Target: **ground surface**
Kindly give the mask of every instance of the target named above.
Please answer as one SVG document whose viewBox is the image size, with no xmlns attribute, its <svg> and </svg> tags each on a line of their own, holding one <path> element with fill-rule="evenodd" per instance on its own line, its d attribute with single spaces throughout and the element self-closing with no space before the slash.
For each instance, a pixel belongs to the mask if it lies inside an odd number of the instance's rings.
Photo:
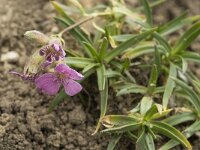
<svg viewBox="0 0 200 150">
<path fill-rule="evenodd" d="M 15 62 L 10 62 L 9 59 L 0 61 L 0 150 L 58 150 L 62 149 L 71 150 L 104 150 L 107 144 L 107 140 L 103 140 L 101 136 L 90 136 L 95 129 L 96 121 L 98 118 L 99 109 L 97 104 L 98 100 L 98 97 L 94 97 L 95 93 L 91 95 L 92 104 L 88 106 L 83 103 L 78 97 L 75 97 L 70 100 L 63 103 L 52 113 L 48 114 L 47 111 L 49 105 L 53 98 L 38 93 L 35 89 L 33 85 L 29 84 L 14 76 L 8 74 L 8 70 L 13 70 L 22 71 L 24 65 L 26 61 L 26 56 L 30 55 L 34 50 L 34 45 L 24 39 L 23 35 L 25 31 L 35 29 L 48 34 L 59 31 L 59 30 L 52 18 L 55 15 L 47 0 L 0 0 L 0 57 L 4 54 L 6 54 L 11 51 L 15 51 L 19 57 L 17 55 Z M 158 14 L 155 19 L 157 23 L 163 22 L 167 19 L 171 19 L 179 14 L 182 10 L 189 9 L 191 15 L 195 15 L 200 14 L 200 0 L 187 0 L 169 0 L 171 1 L 157 8 L 154 13 Z M 123 105 L 131 105 L 131 101 L 126 102 L 122 99 L 119 99 L 120 104 L 113 105 L 112 109 L 121 110 L 123 113 Z M 127 150 L 128 149 L 133 148 L 130 143 L 123 142 L 119 149 Z M 199 42 L 193 45 L 193 48 L 200 51 Z"/>
</svg>

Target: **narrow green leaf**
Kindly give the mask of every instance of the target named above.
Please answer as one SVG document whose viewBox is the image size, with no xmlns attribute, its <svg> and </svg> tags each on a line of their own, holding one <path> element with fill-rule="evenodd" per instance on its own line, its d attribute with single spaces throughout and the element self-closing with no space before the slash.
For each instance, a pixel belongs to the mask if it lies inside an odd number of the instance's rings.
<svg viewBox="0 0 200 150">
<path fill-rule="evenodd" d="M 105 34 L 109 43 L 110 43 L 111 47 L 113 48 L 117 47 L 116 43 L 110 34 L 110 32 L 108 31 L 110 31 L 108 27 L 106 28 L 105 29 Z"/>
<path fill-rule="evenodd" d="M 152 121 L 154 119 L 158 119 L 162 117 L 167 116 L 172 110 L 173 109 L 168 109 L 161 112 L 157 113 L 156 113 L 151 117 Z M 158 106 L 157 109 L 159 110 Z M 161 104 L 161 106 L 162 106 L 162 105 Z"/>
<path fill-rule="evenodd" d="M 180 52 L 185 50 L 198 36 L 200 33 L 200 22 L 198 22 L 191 27 L 191 28 L 186 31 L 176 43 L 172 51 L 172 54 L 180 53 Z"/>
<path fill-rule="evenodd" d="M 129 87 L 121 89 L 118 93 L 117 91 L 117 96 L 128 94 L 133 93 L 138 93 L 145 94 L 147 90 L 147 88 L 146 87 L 134 84 L 133 84 Z"/>
<path fill-rule="evenodd" d="M 143 125 L 140 130 L 139 128 L 138 134 L 138 138 L 136 142 L 136 144 L 140 145 L 140 147 L 144 145 L 143 144 L 146 146 L 145 142 L 144 144 L 145 140 L 144 138 L 145 132 L 145 128 Z M 141 149 L 143 149 L 142 147 Z M 142 144 L 141 145 L 141 143 L 142 143 Z M 136 146 L 137 148 L 137 145 Z"/>
<path fill-rule="evenodd" d="M 170 62 L 170 67 L 169 76 L 167 80 L 167 83 L 166 84 L 164 93 L 162 101 L 163 108 L 164 110 L 166 109 L 170 98 L 172 94 L 173 90 L 175 86 L 174 81 L 169 77 L 173 77 L 176 78 L 177 74 L 175 65 L 171 63 Z"/>
<path fill-rule="evenodd" d="M 117 135 L 114 135 L 111 140 L 110 140 L 108 145 L 107 150 L 114 150 L 116 145 L 119 141 L 122 136 L 121 134 Z"/>
<path fill-rule="evenodd" d="M 106 53 L 106 51 L 108 47 L 108 42 L 107 38 L 104 37 L 100 48 L 99 55 L 101 62 L 104 58 Z"/>
<path fill-rule="evenodd" d="M 183 112 L 185 113 L 177 114 L 176 114 L 167 118 L 163 120 L 162 121 L 173 126 L 186 122 L 190 121 L 195 120 L 196 117 L 194 113 L 192 112 Z"/>
<path fill-rule="evenodd" d="M 153 37 L 163 46 L 166 52 L 170 52 L 171 51 L 171 47 L 168 43 L 164 38 L 163 36 L 158 33 L 153 33 Z"/>
<path fill-rule="evenodd" d="M 151 73 L 148 86 L 148 90 L 147 92 L 150 96 L 154 91 L 157 83 L 158 73 L 157 66 L 154 64 L 152 67 Z"/>
<path fill-rule="evenodd" d="M 78 31 L 76 30 L 78 29 L 73 29 L 69 31 L 69 32 L 80 44 L 84 46 L 83 43 L 83 41 L 88 42 L 90 42 L 85 36 Z M 65 27 L 67 27 L 71 25 L 62 18 L 57 18 L 56 16 L 55 20 L 59 22 Z M 92 56 L 86 48 L 85 51 L 89 57 L 93 57 Z"/>
<path fill-rule="evenodd" d="M 182 64 L 182 70 L 184 74 L 187 70 L 188 66 L 188 65 L 187 61 L 182 57 L 181 56 Z"/>
<path fill-rule="evenodd" d="M 194 122 L 191 126 L 190 126 L 184 130 L 185 135 L 188 139 L 190 137 L 196 132 L 195 131 L 199 130 L 200 125 L 199 127 L 199 121 Z M 159 150 L 171 150 L 171 149 L 179 144 L 180 143 L 176 140 L 171 139 L 170 141 L 169 141 L 161 147 L 160 146 Z M 194 130 L 192 129 L 197 129 L 198 130 Z M 193 130 L 194 131 L 194 132 L 191 132 Z"/>
<path fill-rule="evenodd" d="M 177 145 L 181 144 L 176 140 L 173 140 L 173 139 L 169 141 L 168 142 L 158 149 L 159 150 L 170 150 Z"/>
<path fill-rule="evenodd" d="M 79 57 L 67 57 L 65 60 L 65 61 L 68 65 L 72 65 L 78 68 L 84 68 L 88 65 L 94 63 L 94 60 L 89 58 Z"/>
<path fill-rule="evenodd" d="M 65 26 L 66 27 L 67 27 L 75 23 L 75 21 L 74 21 L 68 16 L 64 10 L 63 11 L 62 5 L 55 1 L 51 1 L 52 4 L 56 10 L 60 15 L 63 19 L 55 18 L 61 21 L 61 24 L 62 22 Z M 68 32 L 71 32 L 74 37 L 75 33 L 80 36 L 80 37 L 86 39 L 83 41 L 87 42 L 90 42 L 89 38 L 87 37 L 83 30 L 82 30 L 78 27 L 75 28 L 77 29 L 73 29 Z"/>
<path fill-rule="evenodd" d="M 153 105 L 152 106 L 146 113 L 144 117 L 145 120 L 151 120 L 154 115 L 158 112 L 157 106 L 155 104 Z"/>
<path fill-rule="evenodd" d="M 100 65 L 99 63 L 89 63 L 91 64 L 87 64 L 86 68 L 85 66 L 82 72 L 83 73 L 85 74 L 86 72 Z"/>
<path fill-rule="evenodd" d="M 51 103 L 48 109 L 49 114 L 50 113 L 62 102 L 68 97 L 65 92 L 63 88 L 56 96 Z"/>
<path fill-rule="evenodd" d="M 180 53 L 181 57 L 182 57 L 186 60 L 196 62 L 196 63 L 200 63 L 200 54 L 199 54 L 195 52 L 192 52 L 187 51 L 183 52 L 181 55 Z"/>
<path fill-rule="evenodd" d="M 141 101 L 140 110 L 140 114 L 143 115 L 150 109 L 153 102 L 152 98 L 148 96 L 144 96 Z"/>
<path fill-rule="evenodd" d="M 158 46 L 156 45 L 154 46 L 155 52 L 155 63 L 157 67 L 157 73 L 159 77 L 160 71 L 161 73 L 161 69 L 162 61 L 160 51 L 158 50 Z"/>
<path fill-rule="evenodd" d="M 150 2 L 150 7 L 152 8 L 161 4 L 165 2 L 167 0 L 158 0 L 156 1 Z M 137 7 L 135 11 L 140 11 L 144 9 L 144 7 L 139 7 L 141 6 Z"/>
<path fill-rule="evenodd" d="M 108 94 L 108 81 L 106 77 L 105 79 L 105 85 L 102 91 L 100 91 L 100 95 L 101 105 L 101 111 L 100 118 L 102 118 L 106 113 L 107 108 Z"/>
<path fill-rule="evenodd" d="M 97 73 L 98 87 L 100 91 L 104 90 L 105 86 L 105 79 L 106 81 L 105 72 L 105 67 L 103 64 L 97 68 Z"/>
<path fill-rule="evenodd" d="M 138 122 L 140 123 L 137 123 L 127 124 L 122 126 L 106 129 L 101 131 L 102 133 L 109 132 L 121 132 L 132 131 L 137 130 L 140 126 L 141 128 L 142 123 Z"/>
<path fill-rule="evenodd" d="M 179 141 L 181 143 L 187 148 L 191 150 L 192 148 L 192 147 L 186 137 L 179 131 L 175 128 L 165 123 L 156 121 L 153 121 L 151 122 L 152 126 L 152 130 L 156 132 L 160 133 L 172 139 Z"/>
<path fill-rule="evenodd" d="M 146 150 L 155 150 L 155 147 L 153 138 L 151 134 L 147 133 L 145 134 L 145 138 L 146 144 L 148 149 Z"/>
<path fill-rule="evenodd" d="M 154 29 L 147 31 L 140 34 L 136 36 L 134 36 L 130 39 L 122 43 L 117 47 L 115 48 L 110 52 L 108 54 L 105 58 L 105 61 L 108 62 L 110 61 L 118 55 L 120 54 L 128 48 L 132 47 L 139 43 L 139 42 L 143 40 L 153 33 L 155 29 Z"/>
<path fill-rule="evenodd" d="M 81 11 L 81 13 L 85 14 L 85 11 L 83 7 L 79 1 L 77 0 L 68 0 Z"/>
<path fill-rule="evenodd" d="M 152 11 L 150 5 L 149 6 L 148 0 L 142 0 L 142 1 L 144 7 L 144 11 L 147 19 L 147 23 L 151 26 L 153 25 L 152 15 Z"/>
<path fill-rule="evenodd" d="M 133 37 L 133 34 L 122 34 L 120 35 L 116 35 L 112 36 L 113 39 L 118 42 L 124 42 L 128 40 Z"/>
<path fill-rule="evenodd" d="M 200 121 L 196 121 L 184 131 L 184 133 L 195 132 L 199 131 L 200 129 Z"/>
<path fill-rule="evenodd" d="M 142 55 L 155 52 L 155 47 L 151 45 L 152 46 L 148 45 L 143 45 L 139 46 L 136 46 L 138 47 L 128 49 L 122 56 L 122 58 L 126 58 L 133 59 Z M 162 51 L 163 48 L 159 46 L 158 49 L 159 52 Z"/>
<path fill-rule="evenodd" d="M 166 35 L 171 33 L 182 27 L 184 25 L 183 22 L 183 21 L 187 15 L 187 11 L 185 12 L 176 18 L 172 20 L 167 23 L 166 22 L 163 26 L 162 24 L 158 29 L 158 32 L 162 34 L 162 35 Z"/>
<path fill-rule="evenodd" d="M 83 44 L 85 47 L 90 53 L 91 56 L 92 54 L 92 56 L 95 60 L 99 62 L 100 60 L 100 59 L 95 48 L 89 43 L 85 42 L 83 42 Z"/>
<path fill-rule="evenodd" d="M 182 81 L 178 79 L 172 78 L 175 82 L 177 84 L 181 87 L 182 87 L 182 90 L 186 92 L 190 97 L 192 99 L 188 99 L 194 107 L 195 107 L 196 111 L 200 113 L 200 103 L 199 96 L 193 91 L 192 87 L 188 85 Z"/>
<path fill-rule="evenodd" d="M 124 115 L 108 115 L 104 116 L 101 120 L 101 122 L 105 127 L 109 128 L 113 127 L 122 126 L 128 124 L 130 124 L 138 122 L 138 119 L 130 116 Z"/>
<path fill-rule="evenodd" d="M 106 69 L 105 76 L 108 78 L 116 77 L 119 76 L 117 77 L 122 76 L 120 72 L 114 71 L 110 69 L 108 69 L 107 71 Z"/>
</svg>

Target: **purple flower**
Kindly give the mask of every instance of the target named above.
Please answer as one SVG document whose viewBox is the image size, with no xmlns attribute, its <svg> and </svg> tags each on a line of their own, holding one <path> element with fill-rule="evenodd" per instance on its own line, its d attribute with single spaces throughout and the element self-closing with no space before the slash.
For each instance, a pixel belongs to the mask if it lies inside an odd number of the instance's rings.
<svg viewBox="0 0 200 150">
<path fill-rule="evenodd" d="M 46 73 L 42 75 L 35 80 L 36 87 L 43 92 L 48 94 L 49 95 L 55 95 L 59 90 L 61 85 L 65 86 L 64 87 L 65 92 L 70 96 L 72 96 L 78 93 L 82 90 L 82 86 L 77 82 L 73 80 L 81 80 L 83 77 L 83 75 L 74 70 L 68 66 L 63 64 L 60 64 L 55 67 L 55 72 L 53 73 Z"/>
<path fill-rule="evenodd" d="M 53 62 L 56 61 L 63 60 L 65 56 L 66 55 L 64 50 L 63 50 L 61 45 L 57 43 L 53 43 L 52 45 L 51 43 L 49 44 L 44 46 L 39 50 L 39 54 L 42 56 L 44 56 L 46 60 L 45 65 L 46 66 L 47 64 L 47 66 Z"/>
<path fill-rule="evenodd" d="M 34 82 L 37 77 L 36 75 L 31 75 L 33 76 L 29 75 L 28 75 L 14 71 L 11 71 L 8 73 L 16 75 L 20 77 L 24 80 L 25 80 L 29 81 Z"/>
</svg>

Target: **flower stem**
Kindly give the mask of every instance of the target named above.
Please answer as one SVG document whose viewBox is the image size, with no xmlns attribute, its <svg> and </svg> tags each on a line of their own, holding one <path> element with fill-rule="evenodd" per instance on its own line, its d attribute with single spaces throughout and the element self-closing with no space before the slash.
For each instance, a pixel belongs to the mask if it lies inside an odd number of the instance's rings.
<svg viewBox="0 0 200 150">
<path fill-rule="evenodd" d="M 72 25 L 66 28 L 58 34 L 61 38 L 63 34 L 64 33 L 82 24 L 93 19 L 94 17 L 95 16 L 91 16 L 89 17 L 84 19 L 79 21 L 80 22 L 75 23 Z"/>
</svg>

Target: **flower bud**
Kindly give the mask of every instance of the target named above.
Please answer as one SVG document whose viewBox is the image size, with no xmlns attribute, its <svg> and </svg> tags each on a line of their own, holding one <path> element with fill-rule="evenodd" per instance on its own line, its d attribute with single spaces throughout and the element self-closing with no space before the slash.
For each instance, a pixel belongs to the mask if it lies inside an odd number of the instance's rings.
<svg viewBox="0 0 200 150">
<path fill-rule="evenodd" d="M 48 43 L 49 41 L 49 37 L 40 32 L 36 30 L 32 30 L 30 31 L 26 31 L 24 35 L 26 38 L 34 42 L 35 42 L 40 45 L 44 45 Z"/>
<path fill-rule="evenodd" d="M 39 54 L 39 50 L 35 51 L 26 64 L 24 68 L 24 74 L 28 75 L 31 74 L 37 74 L 39 71 L 39 69 L 42 69 L 42 66 L 45 60 L 45 58 Z"/>
</svg>

